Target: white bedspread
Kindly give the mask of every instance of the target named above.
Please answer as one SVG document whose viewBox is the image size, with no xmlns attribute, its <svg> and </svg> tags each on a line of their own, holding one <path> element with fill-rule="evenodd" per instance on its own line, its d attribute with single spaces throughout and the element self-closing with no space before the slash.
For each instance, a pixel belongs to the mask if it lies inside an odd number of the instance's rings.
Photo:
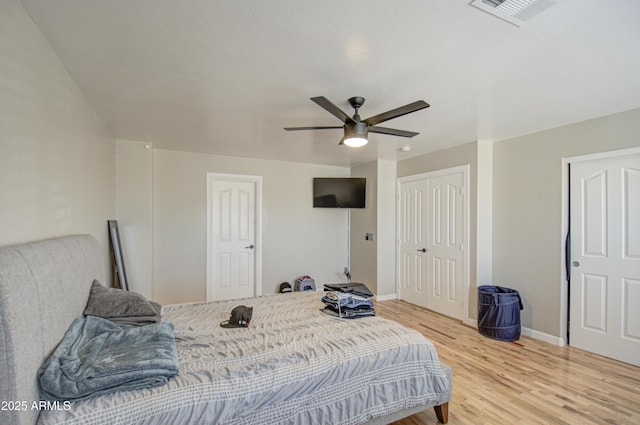
<svg viewBox="0 0 640 425">
<path fill-rule="evenodd" d="M 321 292 L 302 292 L 223 302 L 176 305 L 164 307 L 163 320 L 174 322 L 181 373 L 164 386 L 146 390 L 114 393 L 72 404 L 68 411 L 62 403 L 59 410 L 41 411 L 39 424 L 252 424 L 356 424 L 403 409 L 425 404 L 437 405 L 447 401 L 448 383 L 432 344 L 417 332 L 378 317 L 367 317 L 351 320 L 338 318 L 322 313 Z M 228 319 L 231 309 L 237 305 L 253 306 L 253 317 L 249 328 L 224 329 L 219 327 L 220 322 Z"/>
</svg>

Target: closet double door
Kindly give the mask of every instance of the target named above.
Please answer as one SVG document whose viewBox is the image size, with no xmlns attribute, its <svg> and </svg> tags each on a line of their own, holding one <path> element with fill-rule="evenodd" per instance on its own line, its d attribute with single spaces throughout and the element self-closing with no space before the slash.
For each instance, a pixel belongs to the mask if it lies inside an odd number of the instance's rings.
<svg viewBox="0 0 640 425">
<path fill-rule="evenodd" d="M 466 247 L 468 212 L 465 189 L 468 172 L 466 167 L 455 168 L 398 179 L 398 266 L 397 287 L 400 299 L 455 318 L 465 319 L 467 315 L 467 285 L 468 279 L 466 255 Z"/>
</svg>

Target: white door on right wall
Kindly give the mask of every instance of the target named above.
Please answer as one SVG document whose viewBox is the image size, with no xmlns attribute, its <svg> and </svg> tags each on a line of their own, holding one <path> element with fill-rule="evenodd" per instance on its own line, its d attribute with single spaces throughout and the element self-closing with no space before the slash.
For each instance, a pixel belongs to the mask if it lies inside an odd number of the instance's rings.
<svg viewBox="0 0 640 425">
<path fill-rule="evenodd" d="M 640 365 L 640 154 L 571 163 L 570 173 L 571 271 L 570 304 L 570 345 L 598 354 L 636 365 Z"/>
</svg>

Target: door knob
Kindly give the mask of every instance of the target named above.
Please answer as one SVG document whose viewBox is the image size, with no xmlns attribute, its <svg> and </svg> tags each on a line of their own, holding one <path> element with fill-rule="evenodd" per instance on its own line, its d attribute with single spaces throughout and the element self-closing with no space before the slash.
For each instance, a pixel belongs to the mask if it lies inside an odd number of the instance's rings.
<svg viewBox="0 0 640 425">
<path fill-rule="evenodd" d="M 425 248 L 421 248 L 423 249 L 418 249 L 417 251 L 425 253 L 427 252 L 427 249 Z"/>
<path fill-rule="evenodd" d="M 247 249 L 253 249 L 254 247 L 254 246 L 252 243 L 251 245 L 244 247 Z"/>
<path fill-rule="evenodd" d="M 574 267 L 579 267 L 580 265 L 581 264 L 577 261 L 573 261 L 572 264 Z"/>
</svg>

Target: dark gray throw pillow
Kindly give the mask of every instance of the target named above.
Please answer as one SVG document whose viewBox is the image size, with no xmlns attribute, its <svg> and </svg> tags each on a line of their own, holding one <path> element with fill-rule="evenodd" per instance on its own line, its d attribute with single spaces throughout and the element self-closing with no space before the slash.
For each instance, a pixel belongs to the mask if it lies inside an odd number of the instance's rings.
<svg viewBox="0 0 640 425">
<path fill-rule="evenodd" d="M 130 292 L 115 288 L 108 288 L 103 286 L 96 280 L 94 280 L 84 314 L 88 316 L 96 316 L 108 319 L 110 318 L 123 317 L 153 316 L 159 314 L 150 302 L 143 296 L 134 292 Z"/>
</svg>

